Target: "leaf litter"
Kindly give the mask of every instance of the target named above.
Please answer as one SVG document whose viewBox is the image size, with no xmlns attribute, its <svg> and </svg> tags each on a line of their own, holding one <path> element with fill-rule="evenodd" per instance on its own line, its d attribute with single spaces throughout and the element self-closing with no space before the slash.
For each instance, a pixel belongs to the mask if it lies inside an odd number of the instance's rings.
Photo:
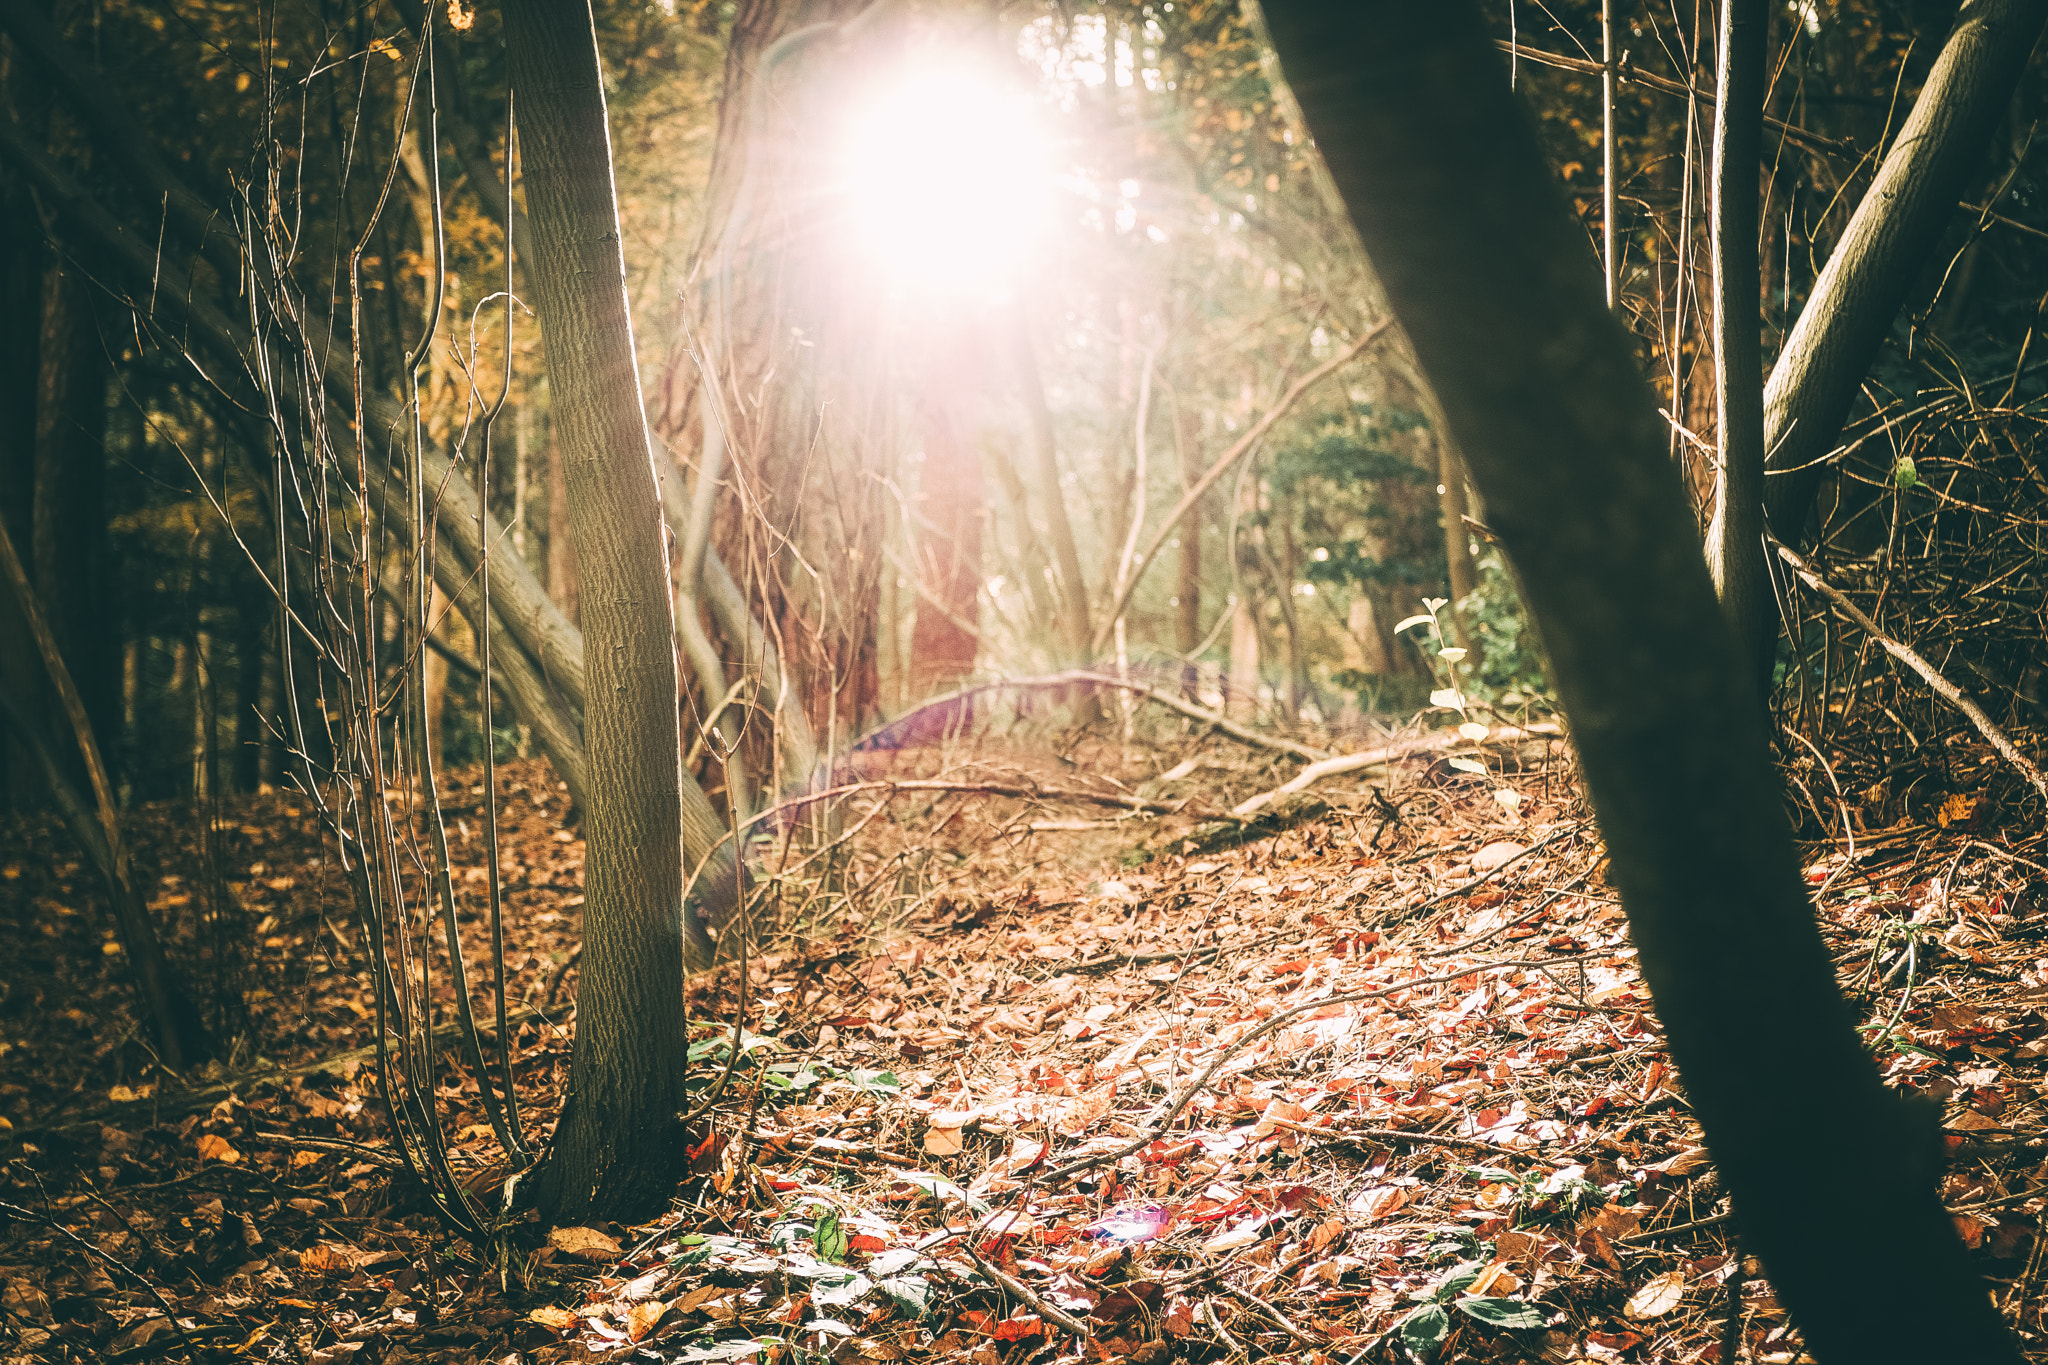
<svg viewBox="0 0 2048 1365">
<path fill-rule="evenodd" d="M 911 810 L 882 796 L 860 807 L 839 884 L 892 887 L 893 899 L 826 898 L 793 882 L 782 925 L 749 960 L 744 1001 L 732 965 L 693 983 L 696 1071 L 708 1086 L 738 1041 L 743 1054 L 694 1140 L 694 1166 L 667 1215 L 642 1227 L 532 1227 L 500 1256 L 443 1235 L 385 1145 L 343 887 L 308 820 L 283 796 L 234 803 L 225 832 L 234 878 L 206 873 L 187 809 L 153 812 L 139 840 L 182 964 L 231 971 L 246 1005 L 240 1055 L 206 1075 L 169 1076 L 150 1061 L 80 864 L 47 825 L 21 824 L 0 837 L 1 946 L 19 966 L 0 997 L 0 1111 L 10 1123 L 0 1188 L 0 1352 L 8 1360 L 276 1359 L 310 1361 L 952 1361 L 1385 1360 L 1718 1361 L 1731 1310 L 1751 1360 L 1803 1358 L 1761 1268 L 1729 1241 L 1726 1204 L 1668 1059 L 1564 753 L 1491 755 L 1483 777 L 1426 754 L 1326 791 L 1320 816 L 1240 846 L 1204 852 L 1179 835 L 1274 776 L 1216 747 L 1201 761 L 1098 743 L 1072 755 L 1100 787 L 1180 799 L 1193 772 L 1205 786 L 1177 818 L 1064 829 L 1044 803 L 943 792 Z M 1808 850 L 1823 926 L 1887 1080 L 1943 1104 L 1952 1156 L 1942 1195 L 2022 1340 L 2040 1356 L 2048 998 L 2048 876 L 2030 839 L 1903 826 Z M 516 1073 L 528 1115 L 551 1116 L 567 1074 L 582 856 L 545 769 L 528 764 L 505 776 Z M 506 1172 L 453 1041 L 440 1074 L 458 1169 L 482 1191 Z M 981 754 L 942 776 L 1030 783 L 1034 759 Z M 457 860 L 479 848 L 451 784 Z"/>
</svg>

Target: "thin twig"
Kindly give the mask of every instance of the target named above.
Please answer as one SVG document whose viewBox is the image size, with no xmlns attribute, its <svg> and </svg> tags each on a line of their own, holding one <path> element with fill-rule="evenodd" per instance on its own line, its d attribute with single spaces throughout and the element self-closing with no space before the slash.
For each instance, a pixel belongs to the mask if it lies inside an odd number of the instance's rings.
<svg viewBox="0 0 2048 1365">
<path fill-rule="evenodd" d="M 1307 1347 L 1314 1349 L 1327 1345 L 1329 1340 L 1326 1336 L 1310 1334 L 1299 1328 L 1274 1306 L 1248 1290 L 1219 1280 L 1219 1287 L 1236 1299 L 1250 1307 L 1277 1325 L 1288 1335 Z"/>
<path fill-rule="evenodd" d="M 1801 556 L 1773 538 L 1770 543 L 1806 584 L 1827 598 L 1834 607 L 1873 638 L 1879 645 L 1918 674 L 1934 692 L 1967 717 L 1994 749 L 2031 783 L 2044 800 L 2048 800 L 2048 777 L 2018 750 L 1987 714 L 1971 699 L 1910 647 L 1888 635 L 1841 591 L 1821 578 Z"/>
<path fill-rule="evenodd" d="M 974 1262 L 980 1272 L 1005 1291 L 1031 1308 L 1043 1318 L 1084 1339 L 1092 1337 L 1092 1330 L 1087 1324 L 1049 1302 L 1021 1282 L 993 1266 L 976 1252 L 969 1237 L 961 1241 L 961 1247 Z"/>
<path fill-rule="evenodd" d="M 6 1201 L 0 1201 L 0 1211 L 24 1219 L 39 1222 L 75 1244 L 92 1256 L 113 1267 L 143 1287 L 155 1302 L 182 1343 L 193 1365 L 199 1365 L 198 1347 L 178 1320 L 175 1311 L 153 1283 L 122 1260 L 96 1246 L 48 1216 Z"/>
</svg>

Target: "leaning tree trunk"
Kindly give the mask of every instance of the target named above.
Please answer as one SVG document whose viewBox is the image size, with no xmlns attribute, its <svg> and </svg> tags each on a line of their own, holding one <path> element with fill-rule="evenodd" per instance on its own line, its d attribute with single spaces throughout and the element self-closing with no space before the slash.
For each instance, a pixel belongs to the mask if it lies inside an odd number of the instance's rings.
<svg viewBox="0 0 2048 1365">
<path fill-rule="evenodd" d="M 1769 476 L 1764 492 L 1768 527 L 1788 544 L 1799 537 L 1837 436 L 1898 311 L 1956 209 L 1959 195 L 2013 93 L 2048 15 L 2048 0 L 1967 0 L 1908 118 L 1820 276 L 1771 373 L 1764 399 Z M 1749 625 L 1759 648 L 1758 669 L 1766 668 L 1776 636 L 1769 595 L 1763 594 Z M 1764 550 L 1760 542 L 1743 550 L 1758 557 L 1761 578 Z"/>
<path fill-rule="evenodd" d="M 517 95 L 534 258 L 528 280 L 543 332 L 557 450 L 566 470 L 570 528 L 579 567 L 586 670 L 585 745 L 589 768 L 584 940 L 570 1090 L 538 1188 L 540 1205 L 556 1218 L 637 1218 L 660 1206 L 685 1166 L 683 1135 L 675 1119 L 684 1106 L 687 1044 L 683 998 L 683 828 L 678 676 L 660 496 L 637 375 L 596 36 L 590 5 L 511 0 L 504 7 L 510 78 Z"/>
<path fill-rule="evenodd" d="M 1596 265 L 1515 98 L 1476 6 L 1361 0 L 1341 6 L 1282 0 L 1268 9 L 1273 39 L 1305 115 L 1518 571 L 1546 643 L 1647 979 L 1691 1104 L 1733 1198 L 1743 1234 L 1817 1356 L 1828 1362 L 2019 1361 L 1935 1193 L 1936 1125 L 1886 1089 L 1857 1036 L 1807 899 L 1770 764 L 1762 716 L 1705 571 L 1680 479 L 1664 452 L 1665 430 L 1623 329 L 1605 307 Z"/>
</svg>

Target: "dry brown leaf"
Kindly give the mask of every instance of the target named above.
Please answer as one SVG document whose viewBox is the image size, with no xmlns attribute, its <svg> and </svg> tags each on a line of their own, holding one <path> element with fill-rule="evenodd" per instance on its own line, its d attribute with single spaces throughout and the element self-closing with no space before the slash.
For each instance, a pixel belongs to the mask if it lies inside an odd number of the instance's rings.
<svg viewBox="0 0 2048 1365">
<path fill-rule="evenodd" d="M 923 1138 L 923 1150 L 928 1154 L 936 1156 L 949 1156 L 958 1154 L 965 1148 L 960 1129 L 931 1126 Z"/>
<path fill-rule="evenodd" d="M 615 1259 L 621 1254 L 622 1248 L 617 1240 L 593 1228 L 576 1226 L 554 1229 L 548 1234 L 547 1243 L 566 1256 L 594 1263 L 605 1263 Z"/>
<path fill-rule="evenodd" d="M 1631 1295 L 1623 1310 L 1627 1317 L 1641 1321 L 1661 1316 L 1678 1307 L 1682 1300 L 1686 1281 L 1683 1271 L 1674 1270 L 1662 1274 L 1647 1282 Z"/>
<path fill-rule="evenodd" d="M 1381 1185 L 1365 1191 L 1353 1198 L 1349 1204 L 1350 1211 L 1363 1215 L 1366 1223 L 1379 1222 L 1409 1203 L 1410 1195 L 1406 1187 L 1390 1185 Z"/>
<path fill-rule="evenodd" d="M 574 1329 L 578 1321 L 577 1315 L 569 1310 L 551 1306 L 542 1306 L 531 1310 L 527 1315 L 528 1320 L 558 1333 L 566 1333 Z"/>
<path fill-rule="evenodd" d="M 229 1143 L 226 1139 L 214 1134 L 203 1134 L 198 1138 L 196 1146 L 197 1152 L 202 1161 L 211 1160 L 227 1164 L 238 1164 L 242 1159 L 242 1154 Z"/>
<path fill-rule="evenodd" d="M 353 1248 L 330 1242 L 322 1242 L 301 1253 L 298 1267 L 303 1271 L 318 1274 L 334 1274 L 353 1269 L 362 1259 L 361 1253 Z"/>
<path fill-rule="evenodd" d="M 667 1310 L 667 1304 L 656 1298 L 633 1304 L 626 1312 L 624 1321 L 630 1340 L 638 1342 L 644 1339 L 653 1329 Z"/>
</svg>

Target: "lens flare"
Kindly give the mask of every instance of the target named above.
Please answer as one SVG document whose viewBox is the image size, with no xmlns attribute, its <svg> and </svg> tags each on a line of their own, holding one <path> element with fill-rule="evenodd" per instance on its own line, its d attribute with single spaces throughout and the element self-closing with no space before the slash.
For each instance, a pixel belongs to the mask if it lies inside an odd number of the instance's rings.
<svg viewBox="0 0 2048 1365">
<path fill-rule="evenodd" d="M 894 81 L 863 104 L 842 128 L 841 163 L 850 231 L 861 251 L 905 290 L 952 294 L 1013 289 L 1045 229 L 1050 180 L 1044 136 L 1031 99 L 967 67 L 915 70 Z"/>
</svg>

